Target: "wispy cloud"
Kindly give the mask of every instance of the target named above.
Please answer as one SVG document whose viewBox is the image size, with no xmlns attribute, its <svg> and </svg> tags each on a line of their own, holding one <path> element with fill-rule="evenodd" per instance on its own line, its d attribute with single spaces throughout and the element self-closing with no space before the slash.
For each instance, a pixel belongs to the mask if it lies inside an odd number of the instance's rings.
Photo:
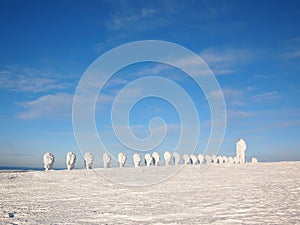
<svg viewBox="0 0 300 225">
<path fill-rule="evenodd" d="M 255 115 L 254 114 L 253 112 L 252 112 L 240 110 L 227 110 L 227 115 L 228 119 L 240 119 L 249 118 Z"/>
<path fill-rule="evenodd" d="M 278 92 L 274 91 L 270 92 L 266 92 L 252 96 L 250 99 L 255 102 L 263 102 L 267 101 L 272 100 L 280 99 L 281 97 Z"/>
<path fill-rule="evenodd" d="M 287 121 L 281 122 L 273 126 L 275 127 L 272 128 L 284 128 L 291 127 L 300 126 L 300 120 L 289 120 Z"/>
<path fill-rule="evenodd" d="M 290 51 L 281 55 L 283 58 L 288 59 L 294 59 L 300 57 L 300 50 L 290 50 Z"/>
<path fill-rule="evenodd" d="M 254 55 L 253 51 L 246 49 L 228 48 L 230 47 L 223 48 L 225 47 L 221 48 L 211 47 L 200 52 L 200 56 L 208 65 L 213 71 L 216 75 L 232 74 L 239 70 L 240 65 L 243 65 L 249 63 L 254 59 Z"/>
<path fill-rule="evenodd" d="M 128 10 L 128 8 L 127 7 L 127 11 L 118 11 L 117 13 L 113 14 L 108 23 L 107 24 L 108 28 L 114 30 L 127 29 L 133 25 L 136 25 L 146 21 L 157 13 L 157 10 L 154 8 L 149 8 L 151 7 L 147 8 L 135 9 Z M 140 29 L 147 27 L 145 26 L 136 26 Z M 152 23 L 148 24 L 151 25 L 151 24 Z"/>
<path fill-rule="evenodd" d="M 226 104 L 227 106 L 234 107 L 240 107 L 249 105 L 251 103 L 263 103 L 272 100 L 276 100 L 281 99 L 281 95 L 276 91 L 257 93 L 258 91 L 256 87 L 251 86 L 247 86 L 240 89 L 233 88 L 231 87 L 227 87 L 222 89 L 222 92 L 225 98 Z M 211 93 L 215 95 L 222 93 Z M 255 92 L 258 94 L 253 94 Z"/>
<path fill-rule="evenodd" d="M 225 98 L 226 104 L 230 106 L 243 106 L 247 104 L 247 103 L 245 95 L 245 91 L 240 89 L 226 88 L 225 88 L 222 90 Z"/>
<path fill-rule="evenodd" d="M 297 38 L 288 39 L 290 40 L 285 41 L 283 45 L 285 46 L 284 48 L 284 52 L 281 54 L 280 55 L 281 58 L 285 60 L 292 60 L 300 58 L 300 37 L 295 37 Z"/>
<path fill-rule="evenodd" d="M 59 94 L 47 95 L 43 96 L 35 100 L 21 103 L 18 103 L 25 108 L 25 111 L 19 113 L 17 116 L 20 119 L 28 119 L 49 118 L 53 118 L 60 119 L 68 117 L 72 118 L 71 117 L 72 113 L 72 109 L 73 95 L 72 95 L 65 93 L 57 93 Z"/>
<path fill-rule="evenodd" d="M 136 87 L 132 88 L 130 88 L 124 89 L 127 91 L 122 92 L 122 96 L 119 96 L 119 102 L 117 103 L 127 104 L 127 103 L 132 101 L 133 96 L 138 97 L 136 96 L 141 96 L 143 92 L 142 88 Z M 112 89 L 111 95 L 108 95 L 100 96 L 100 102 L 103 96 L 104 100 L 106 98 L 111 101 L 114 101 L 118 94 L 119 94 L 120 90 L 118 89 L 114 89 L 113 91 Z"/>
<path fill-rule="evenodd" d="M 46 118 L 57 119 L 67 119 L 71 118 L 72 114 L 72 108 L 74 95 L 67 93 L 58 93 L 54 94 L 50 94 L 44 95 L 32 101 L 20 102 L 17 104 L 24 109 L 17 115 L 17 118 L 25 120 L 32 119 L 42 119 Z M 100 94 L 97 99 L 97 112 L 100 113 L 104 111 L 106 112 L 106 109 L 110 107 L 119 91 L 118 89 L 111 89 L 111 92 L 106 94 Z M 125 104 L 131 100 L 132 96 L 140 94 L 142 90 L 138 88 L 126 89 L 126 94 L 122 96 L 120 103 Z M 85 110 L 85 107 L 91 106 L 91 104 L 94 104 L 93 101 L 82 96 L 76 96 L 80 101 L 82 106 L 82 110 Z"/>
<path fill-rule="evenodd" d="M 67 88 L 69 84 L 61 82 L 49 77 L 49 73 L 48 75 L 47 72 L 37 71 L 32 69 L 26 68 L 21 68 L 13 67 L 8 70 L 4 70 L 0 71 L 0 88 L 8 89 L 8 90 L 20 92 L 27 92 L 38 93 L 47 92 L 53 90 L 61 90 Z"/>
<path fill-rule="evenodd" d="M 202 1 L 192 1 L 186 4 L 181 1 L 174 0 L 170 1 L 145 1 L 142 5 L 132 1 L 123 1 L 114 1 L 112 13 L 107 24 L 109 29 L 118 30 L 127 30 L 134 27 L 134 33 L 138 30 L 148 30 L 166 27 L 175 26 L 179 24 L 181 25 L 194 27 L 194 24 L 201 24 L 204 22 L 209 22 L 214 18 L 231 13 L 230 5 L 221 3 L 216 6 L 208 2 L 203 3 Z"/>
<path fill-rule="evenodd" d="M 160 63 L 159 63 L 154 66 L 150 67 L 145 67 L 145 68 L 138 72 L 138 75 L 142 76 L 155 75 L 159 74 L 164 71 L 168 70 L 172 67 L 171 66 Z"/>
</svg>

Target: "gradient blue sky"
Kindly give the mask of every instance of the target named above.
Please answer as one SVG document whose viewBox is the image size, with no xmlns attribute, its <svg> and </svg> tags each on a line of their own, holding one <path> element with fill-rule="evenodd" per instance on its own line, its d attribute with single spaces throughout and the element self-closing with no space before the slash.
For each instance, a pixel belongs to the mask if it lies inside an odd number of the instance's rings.
<svg viewBox="0 0 300 225">
<path fill-rule="evenodd" d="M 41 167 L 43 153 L 50 151 L 56 155 L 56 167 L 64 167 L 65 153 L 73 150 L 79 157 L 78 167 L 82 166 L 82 160 L 73 135 L 72 124 L 72 102 L 76 87 L 85 70 L 97 57 L 118 45 L 133 41 L 153 39 L 174 42 L 188 48 L 202 57 L 217 77 L 225 97 L 228 117 L 226 134 L 219 154 L 230 155 L 235 154 L 235 143 L 238 137 L 243 137 L 248 143 L 247 156 L 254 156 L 263 161 L 300 160 L 300 65 L 300 1 L 90 1 L 10 1 L 1 0 L 0 5 L 0 91 L 1 101 L 0 122 L 0 166 L 28 166 Z M 105 89 L 106 97 L 97 113 L 98 131 L 105 138 L 107 146 L 114 152 L 122 151 L 123 146 L 112 136 L 109 124 L 111 103 L 118 90 L 135 78 L 154 74 L 172 79 L 184 87 L 196 102 L 201 124 L 201 139 L 196 153 L 201 152 L 209 131 L 209 108 L 201 90 L 196 90 L 193 83 L 178 70 L 161 64 L 153 63 L 146 63 L 128 67 L 116 74 Z M 146 137 L 148 133 L 146 128 L 149 121 L 153 116 L 162 116 L 172 129 L 167 140 L 158 150 L 172 149 L 178 137 L 178 116 L 173 107 L 159 99 L 152 98 L 144 100 L 132 110 L 131 123 L 137 136 Z M 96 164 L 102 156 L 97 156 Z"/>
</svg>

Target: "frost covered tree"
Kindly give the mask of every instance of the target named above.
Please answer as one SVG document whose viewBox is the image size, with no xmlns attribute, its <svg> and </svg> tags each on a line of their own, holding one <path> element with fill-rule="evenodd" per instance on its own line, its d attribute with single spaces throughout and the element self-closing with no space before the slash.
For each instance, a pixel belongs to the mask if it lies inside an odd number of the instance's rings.
<svg viewBox="0 0 300 225">
<path fill-rule="evenodd" d="M 168 151 L 167 150 L 164 154 L 164 161 L 166 166 L 170 165 L 171 160 L 172 158 L 172 154 Z"/>
<path fill-rule="evenodd" d="M 189 164 L 190 158 L 187 154 L 185 154 L 183 155 L 184 165 L 185 165 Z"/>
<path fill-rule="evenodd" d="M 145 162 L 147 167 L 149 167 L 151 165 L 153 157 L 152 159 L 152 156 L 148 153 L 146 154 L 145 155 Z"/>
<path fill-rule="evenodd" d="M 141 155 L 137 153 L 136 152 L 133 156 L 133 160 L 134 164 L 135 167 L 139 167 L 141 162 Z"/>
<path fill-rule="evenodd" d="M 84 163 L 87 170 L 92 169 L 94 158 L 93 154 L 89 152 L 86 152 L 84 156 Z"/>
<path fill-rule="evenodd" d="M 221 164 L 225 161 L 223 161 L 223 156 L 217 156 L 217 163 Z"/>
<path fill-rule="evenodd" d="M 234 159 L 233 160 L 234 164 L 238 164 L 239 162 L 238 158 L 236 156 L 232 158 Z"/>
<path fill-rule="evenodd" d="M 104 168 L 108 168 L 110 166 L 111 160 L 111 156 L 107 153 L 105 152 L 103 155 L 103 164 Z"/>
<path fill-rule="evenodd" d="M 155 151 L 152 155 L 154 161 L 154 165 L 157 166 L 159 165 L 160 157 L 160 155 L 156 152 Z"/>
<path fill-rule="evenodd" d="M 234 160 L 233 157 L 229 156 L 231 157 L 228 157 L 228 163 L 230 164 L 234 164 Z"/>
<path fill-rule="evenodd" d="M 43 159 L 44 166 L 45 170 L 49 170 L 53 168 L 53 166 L 55 159 L 54 155 L 51 153 L 48 152 L 44 154 Z"/>
<path fill-rule="evenodd" d="M 66 156 L 66 162 L 67 168 L 68 170 L 72 170 L 74 168 L 76 160 L 76 156 L 75 153 L 71 152 L 68 152 Z"/>
<path fill-rule="evenodd" d="M 216 155 L 212 155 L 211 158 L 212 163 L 217 163 L 217 156 Z"/>
<path fill-rule="evenodd" d="M 190 160 L 192 165 L 196 165 L 198 160 L 196 155 L 192 154 L 190 157 Z"/>
<path fill-rule="evenodd" d="M 210 164 L 212 161 L 211 156 L 209 155 L 205 155 L 205 160 L 206 164 Z"/>
<path fill-rule="evenodd" d="M 204 158 L 203 154 L 198 154 L 198 160 L 200 164 L 203 164 L 204 162 Z"/>
<path fill-rule="evenodd" d="M 118 162 L 120 167 L 124 167 L 126 162 L 127 158 L 125 154 L 126 153 L 120 152 L 118 155 Z"/>
<path fill-rule="evenodd" d="M 236 144 L 236 156 L 238 160 L 238 163 L 245 163 L 245 153 L 247 145 L 246 144 L 245 140 L 244 140 L 241 138 L 239 138 Z"/>
<path fill-rule="evenodd" d="M 251 162 L 254 163 L 258 163 L 258 159 L 256 157 L 252 157 Z"/>
<path fill-rule="evenodd" d="M 174 152 L 173 155 L 174 164 L 177 165 L 180 163 L 180 156 L 178 152 Z"/>
</svg>

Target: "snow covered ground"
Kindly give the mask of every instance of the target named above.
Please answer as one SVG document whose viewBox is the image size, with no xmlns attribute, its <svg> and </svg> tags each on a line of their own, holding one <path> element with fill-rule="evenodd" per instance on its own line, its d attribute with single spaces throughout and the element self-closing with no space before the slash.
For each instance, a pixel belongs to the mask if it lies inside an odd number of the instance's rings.
<svg viewBox="0 0 300 225">
<path fill-rule="evenodd" d="M 235 165 L 213 165 L 206 169 L 202 169 L 198 166 L 163 166 L 157 167 L 96 169 L 88 171 L 84 170 L 62 171 L 0 172 L 0 224 L 300 224 L 300 162 L 280 162 L 278 163 L 266 163 Z M 176 175 L 158 184 L 139 186 L 139 180 L 146 176 L 151 180 L 159 173 L 172 173 L 182 168 Z M 107 180 L 102 175 L 121 178 L 129 185 L 122 185 Z"/>
</svg>

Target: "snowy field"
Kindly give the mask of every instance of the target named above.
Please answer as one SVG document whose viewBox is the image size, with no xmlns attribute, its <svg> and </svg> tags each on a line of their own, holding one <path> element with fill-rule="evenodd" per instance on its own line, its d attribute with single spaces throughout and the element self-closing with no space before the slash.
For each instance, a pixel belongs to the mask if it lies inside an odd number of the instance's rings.
<svg viewBox="0 0 300 225">
<path fill-rule="evenodd" d="M 96 169 L 88 171 L 84 170 L 60 171 L 0 172 L 0 224 L 300 224 L 300 162 L 281 162 L 277 163 L 266 163 L 234 165 L 220 164 L 204 169 L 199 166 L 164 166 L 156 167 Z M 146 176 L 151 180 L 158 174 L 179 169 L 183 167 L 176 175 L 160 183 L 146 186 L 138 186 L 141 179 Z M 114 183 L 100 176 L 122 177 L 123 181 L 128 181 L 129 186 Z"/>
</svg>

